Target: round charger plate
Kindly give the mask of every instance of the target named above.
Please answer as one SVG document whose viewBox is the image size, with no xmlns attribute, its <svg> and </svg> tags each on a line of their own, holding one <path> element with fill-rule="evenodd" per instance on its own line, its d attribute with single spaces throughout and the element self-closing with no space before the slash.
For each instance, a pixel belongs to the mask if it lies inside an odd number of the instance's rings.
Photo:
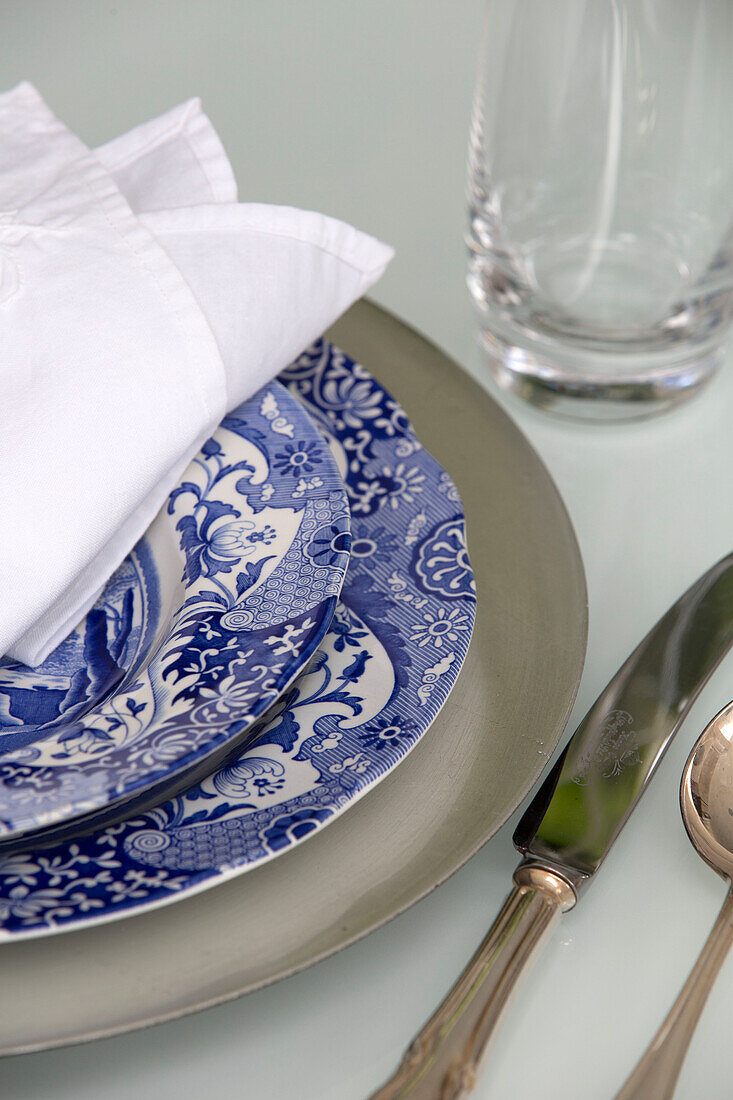
<svg viewBox="0 0 733 1100">
<path fill-rule="evenodd" d="M 586 644 L 587 608 L 585 581 L 577 543 L 564 506 L 545 468 L 516 427 L 478 385 L 418 334 L 370 303 L 359 303 L 328 335 L 381 380 L 407 411 L 418 437 L 452 476 L 463 499 L 478 597 L 478 613 L 471 647 L 454 691 L 429 732 L 400 767 L 331 825 L 291 852 L 211 891 L 137 917 L 59 936 L 4 945 L 0 1021 L 0 1053 L 19 1053 L 102 1037 L 169 1019 L 230 999 L 293 973 L 348 945 L 413 904 L 459 868 L 494 834 L 529 791 L 563 731 L 579 682 Z"/>
</svg>

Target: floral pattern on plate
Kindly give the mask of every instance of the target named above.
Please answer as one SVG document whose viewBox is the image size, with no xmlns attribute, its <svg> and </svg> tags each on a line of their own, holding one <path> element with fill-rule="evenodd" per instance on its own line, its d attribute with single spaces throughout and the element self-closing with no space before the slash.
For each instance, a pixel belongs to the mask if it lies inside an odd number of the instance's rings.
<svg viewBox="0 0 733 1100">
<path fill-rule="evenodd" d="M 193 460 L 148 533 L 122 565 L 80 627 L 36 670 L 8 660 L 0 661 L 0 841 L 19 846 L 26 831 L 54 827 L 84 814 L 134 810 L 132 799 L 155 801 L 152 793 L 230 743 L 240 744 L 253 724 L 311 658 L 330 621 L 347 567 L 350 519 L 343 484 L 328 447 L 308 416 L 280 384 L 274 382 L 231 414 Z"/>
<path fill-rule="evenodd" d="M 402 409 L 362 368 L 333 346 L 319 341 L 280 377 L 282 382 L 297 396 L 327 437 L 347 487 L 353 518 L 352 557 L 333 620 L 309 667 L 259 722 L 252 741 L 236 758 L 180 796 L 126 822 L 55 847 L 0 860 L 0 920 L 4 934 L 14 939 L 138 912 L 216 884 L 278 855 L 324 826 L 391 771 L 419 741 L 443 705 L 465 658 L 475 615 L 475 593 L 459 499 L 453 483 L 417 440 Z M 341 531 L 323 526 L 313 541 L 319 549 L 340 544 Z M 302 469 L 297 476 L 307 480 L 314 472 Z"/>
</svg>

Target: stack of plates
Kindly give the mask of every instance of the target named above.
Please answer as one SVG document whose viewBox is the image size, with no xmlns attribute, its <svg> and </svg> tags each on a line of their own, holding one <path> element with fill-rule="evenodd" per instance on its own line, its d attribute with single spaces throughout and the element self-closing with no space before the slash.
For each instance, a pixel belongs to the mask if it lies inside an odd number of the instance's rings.
<svg viewBox="0 0 733 1100">
<path fill-rule="evenodd" d="M 331 820 L 399 763 L 428 727 L 449 694 L 467 651 L 475 614 L 475 593 L 460 499 L 450 478 L 421 446 L 401 408 L 364 369 L 328 342 L 318 342 L 274 383 L 229 415 L 192 463 L 147 534 L 111 580 L 82 625 L 36 671 L 5 660 L 0 671 L 0 878 L 2 935 L 17 937 L 110 919 L 174 900 L 271 859 Z"/>
<path fill-rule="evenodd" d="M 528 446 L 489 400 L 437 352 L 373 306 L 362 304 L 350 321 L 401 358 L 422 360 L 424 387 L 456 393 L 468 435 L 456 448 L 456 416 L 449 396 L 440 409 L 461 470 L 478 446 L 500 466 L 482 470 L 483 498 L 492 480 L 503 482 L 494 517 L 478 510 L 470 526 L 482 556 L 494 555 L 487 577 L 490 602 L 473 669 L 451 701 L 451 729 L 443 724 L 429 777 L 413 759 L 332 829 L 323 829 L 396 768 L 420 740 L 443 706 L 466 656 L 477 604 L 461 502 L 451 478 L 423 448 L 400 406 L 360 365 L 326 341 L 311 348 L 282 377 L 230 416 L 196 459 L 161 514 L 80 627 L 38 671 L 0 663 L 0 924 L 10 1004 L 0 1003 L 4 1050 L 30 1049 L 110 1033 L 218 1001 L 311 962 L 404 907 L 457 866 L 500 824 L 533 782 L 562 730 L 579 678 L 585 639 L 585 592 L 577 545 L 551 482 Z M 190 949 L 217 926 L 199 971 L 155 977 L 181 934 Z M 148 912 L 263 865 L 234 905 L 230 886 L 157 913 Z M 516 721 L 542 714 L 542 741 L 510 749 Z M 431 855 L 425 813 L 436 822 L 456 818 Z M 396 849 L 413 871 L 396 884 L 386 865 Z M 524 670 L 524 698 L 510 698 L 517 665 Z M 470 788 L 479 780 L 489 798 L 482 808 Z M 369 813 L 381 791 L 386 814 Z M 154 975 L 141 999 L 139 974 Z M 479 767 L 473 755 L 483 741 L 487 757 Z M 253 958 L 232 958 L 234 941 Z M 464 387 L 473 389 L 474 407 L 465 407 Z M 476 719 L 490 723 L 475 740 Z M 486 665 L 486 638 L 495 649 Z"/>
<path fill-rule="evenodd" d="M 98 603 L 75 632 L 36 670 L 5 660 L 0 663 L 0 852 L 27 848 L 29 836 L 48 842 L 126 816 L 206 774 L 253 735 L 254 722 L 279 698 L 313 656 L 331 621 L 348 564 L 349 512 L 344 485 L 323 436 L 297 402 L 275 382 L 227 418 L 192 463 L 147 534 L 108 583 Z"/>
</svg>

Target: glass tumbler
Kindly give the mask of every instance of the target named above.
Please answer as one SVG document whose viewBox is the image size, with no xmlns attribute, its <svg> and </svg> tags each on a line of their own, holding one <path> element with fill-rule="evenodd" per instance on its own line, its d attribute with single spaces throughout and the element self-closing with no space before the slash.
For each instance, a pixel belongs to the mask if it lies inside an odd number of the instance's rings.
<svg viewBox="0 0 733 1100">
<path fill-rule="evenodd" d="M 733 4 L 730 0 L 489 0 L 469 142 L 469 283 L 493 370 L 502 385 L 549 409 L 597 419 L 639 416 L 662 409 L 696 392 L 721 363 L 733 302 Z"/>
</svg>

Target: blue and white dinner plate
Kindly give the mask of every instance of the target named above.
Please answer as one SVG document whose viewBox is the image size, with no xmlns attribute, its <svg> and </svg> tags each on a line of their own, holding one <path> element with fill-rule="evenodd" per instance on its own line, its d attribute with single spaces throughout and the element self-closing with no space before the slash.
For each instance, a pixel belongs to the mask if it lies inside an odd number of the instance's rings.
<svg viewBox="0 0 733 1100">
<path fill-rule="evenodd" d="M 278 855 L 324 826 L 388 774 L 419 741 L 445 701 L 466 655 L 475 613 L 474 582 L 467 553 L 465 523 L 455 485 L 417 440 L 402 409 L 362 368 L 333 346 L 319 342 L 280 377 L 327 435 L 347 487 L 352 516 L 352 551 L 347 576 L 333 620 L 309 667 L 258 724 L 253 738 L 238 758 L 173 799 L 127 821 L 68 842 L 4 858 L 0 862 L 0 935 L 15 940 L 132 914 L 210 887 Z M 322 534 L 324 554 L 341 530 Z M 223 704 L 229 716 L 237 703 L 234 695 Z"/>
<path fill-rule="evenodd" d="M 80 627 L 36 670 L 5 659 L 0 662 L 0 846 L 5 851 L 29 846 L 29 832 L 56 840 L 81 823 L 106 823 L 151 805 L 211 771 L 246 739 L 256 720 L 282 693 L 311 658 L 331 620 L 348 564 L 349 522 L 348 502 L 341 477 L 322 435 L 298 403 L 279 383 L 273 383 L 230 415 L 197 455 L 147 534 L 115 574 Z"/>
</svg>

